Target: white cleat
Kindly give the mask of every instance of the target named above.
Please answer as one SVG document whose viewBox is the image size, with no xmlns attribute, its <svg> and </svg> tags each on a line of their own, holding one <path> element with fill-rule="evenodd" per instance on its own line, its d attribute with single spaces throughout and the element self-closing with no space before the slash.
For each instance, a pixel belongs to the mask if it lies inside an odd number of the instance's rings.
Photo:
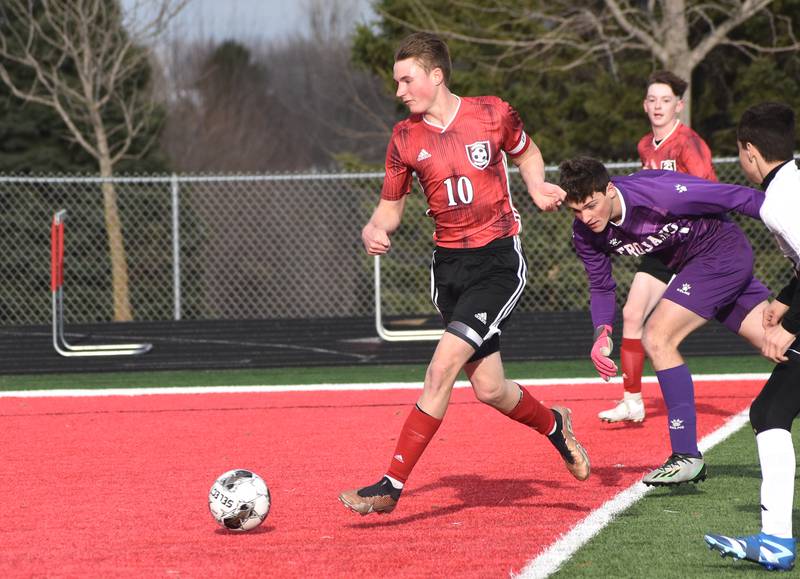
<svg viewBox="0 0 800 579">
<path fill-rule="evenodd" d="M 641 423 L 645 418 L 645 407 L 640 392 L 636 394 L 625 392 L 624 397 L 614 408 L 600 412 L 598 416 L 601 420 L 609 423 L 624 422 L 628 422 Z"/>
</svg>

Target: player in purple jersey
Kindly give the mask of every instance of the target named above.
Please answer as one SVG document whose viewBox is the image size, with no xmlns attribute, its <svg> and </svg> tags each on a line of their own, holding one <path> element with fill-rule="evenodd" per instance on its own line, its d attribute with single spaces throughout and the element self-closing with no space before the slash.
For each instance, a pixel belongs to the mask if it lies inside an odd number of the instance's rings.
<svg viewBox="0 0 800 579">
<path fill-rule="evenodd" d="M 561 164 L 560 184 L 567 194 L 565 203 L 574 212 L 573 243 L 588 275 L 591 300 L 591 314 L 595 332 L 592 360 L 601 376 L 607 378 L 616 374 L 616 367 L 609 357 L 611 349 L 610 334 L 616 311 L 616 284 L 612 275 L 611 254 L 642 256 L 651 254 L 677 273 L 647 322 L 643 336 L 643 345 L 654 366 L 668 412 L 668 424 L 672 453 L 665 463 L 644 477 L 644 484 L 660 486 L 702 481 L 706 476 L 706 466 L 697 446 L 696 415 L 692 377 L 678 349 L 685 338 L 713 317 L 760 349 L 763 341 L 762 312 L 767 305 L 768 289 L 753 277 L 753 252 L 743 232 L 724 214 L 733 211 L 758 219 L 764 193 L 747 187 L 718 183 L 671 171 L 647 170 L 628 176 L 611 178 L 601 162 L 588 158 L 578 158 Z"/>
</svg>

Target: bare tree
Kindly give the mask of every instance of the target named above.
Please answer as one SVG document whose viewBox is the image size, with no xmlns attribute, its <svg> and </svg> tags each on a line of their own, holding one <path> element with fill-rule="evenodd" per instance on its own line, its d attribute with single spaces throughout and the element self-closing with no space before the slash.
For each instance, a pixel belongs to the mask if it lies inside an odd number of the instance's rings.
<svg viewBox="0 0 800 579">
<path fill-rule="evenodd" d="M 189 0 L 137 0 L 126 14 L 117 0 L 3 0 L 0 24 L 6 23 L 0 35 L 0 79 L 17 98 L 50 107 L 58 112 L 71 137 L 97 161 L 100 177 L 111 177 L 116 164 L 123 159 L 142 155 L 152 143 L 147 142 L 136 150 L 134 144 L 150 125 L 157 102 L 152 97 L 149 86 L 141 86 L 137 79 L 148 62 L 149 51 L 143 48 L 163 32 L 167 23 Z M 110 181 L 102 183 L 104 209 L 111 263 L 114 313 L 114 320 L 132 320 L 128 281 L 128 271 L 115 189 Z M 7 62 L 21 65 L 31 70 L 33 80 L 26 86 L 19 86 L 6 69 Z"/>
<path fill-rule="evenodd" d="M 378 7 L 378 14 L 384 19 L 414 30 L 428 30 L 446 37 L 491 46 L 499 51 L 492 66 L 572 69 L 588 62 L 604 60 L 613 71 L 616 56 L 625 51 L 644 51 L 662 66 L 690 82 L 692 73 L 716 46 L 731 45 L 750 55 L 800 50 L 800 44 L 793 33 L 790 15 L 773 14 L 769 9 L 774 0 L 708 0 L 700 2 L 685 0 L 602 0 L 577 3 L 571 0 L 551 0 L 540 2 L 520 2 L 516 0 L 485 0 L 478 2 L 463 0 L 443 0 L 433 5 L 422 0 L 409 0 L 417 19 L 401 17 L 384 8 Z M 759 44 L 735 39 L 731 34 L 736 28 L 758 16 L 764 20 L 764 42 Z M 459 19 L 466 13 L 485 17 L 499 25 L 486 27 L 480 33 Z M 687 124 L 691 117 L 690 91 L 687 91 L 686 105 L 681 115 Z M 505 23 L 535 23 L 536 35 L 529 35 L 532 27 L 505 25 Z"/>
</svg>

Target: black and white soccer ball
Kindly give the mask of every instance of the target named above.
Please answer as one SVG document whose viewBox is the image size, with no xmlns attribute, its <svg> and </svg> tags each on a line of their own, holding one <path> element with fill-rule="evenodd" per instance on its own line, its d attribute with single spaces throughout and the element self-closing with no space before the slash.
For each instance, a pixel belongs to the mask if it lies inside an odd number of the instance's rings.
<svg viewBox="0 0 800 579">
<path fill-rule="evenodd" d="M 224 473 L 217 478 L 209 492 L 209 509 L 215 520 L 223 527 L 231 531 L 242 532 L 251 530 L 259 526 L 268 515 L 271 504 L 270 492 L 264 480 L 259 476 L 251 471 L 243 469 L 235 469 Z"/>
</svg>

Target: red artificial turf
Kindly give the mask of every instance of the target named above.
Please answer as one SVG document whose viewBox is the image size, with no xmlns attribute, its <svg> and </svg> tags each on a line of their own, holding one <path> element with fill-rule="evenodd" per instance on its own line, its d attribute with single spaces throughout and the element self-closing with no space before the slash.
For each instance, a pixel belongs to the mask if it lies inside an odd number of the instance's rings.
<svg viewBox="0 0 800 579">
<path fill-rule="evenodd" d="M 649 418 L 640 426 L 607 425 L 596 419 L 597 412 L 607 407 L 620 386 L 588 385 L 532 387 L 532 394 L 548 405 L 564 403 L 573 409 L 575 433 L 591 455 L 593 476 L 584 484 L 573 479 L 547 440 L 476 401 L 469 389 L 456 389 L 445 421 L 412 475 L 397 509 L 390 515 L 361 517 L 348 511 L 336 500 L 339 491 L 372 483 L 385 472 L 399 430 L 419 392 L 411 390 L 341 392 L 173 395 L 69 398 L 0 398 L 0 415 L 5 449 L 3 503 L 7 521 L 0 531 L 0 576 L 379 577 L 504 577 L 517 570 L 592 511 L 669 456 L 665 411 L 655 384 L 644 386 Z M 260 473 L 270 487 L 274 507 L 262 526 L 248 534 L 234 534 L 218 528 L 207 510 L 207 493 L 216 476 L 236 466 Z M 763 383 L 759 381 L 697 382 L 698 421 L 701 438 L 748 405 Z"/>
</svg>

